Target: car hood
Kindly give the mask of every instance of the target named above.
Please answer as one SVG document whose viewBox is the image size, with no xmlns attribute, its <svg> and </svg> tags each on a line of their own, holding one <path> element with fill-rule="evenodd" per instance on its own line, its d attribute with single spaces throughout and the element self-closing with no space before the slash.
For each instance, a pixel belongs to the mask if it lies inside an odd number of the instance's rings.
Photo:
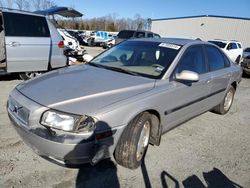
<svg viewBox="0 0 250 188">
<path fill-rule="evenodd" d="M 125 74 L 87 65 L 77 65 L 53 71 L 37 78 L 23 83 L 17 86 L 17 90 L 30 99 L 44 106 L 69 113 L 93 115 L 103 108 L 115 103 L 129 98 L 150 90 L 154 87 L 155 80 L 147 78 Z"/>
</svg>

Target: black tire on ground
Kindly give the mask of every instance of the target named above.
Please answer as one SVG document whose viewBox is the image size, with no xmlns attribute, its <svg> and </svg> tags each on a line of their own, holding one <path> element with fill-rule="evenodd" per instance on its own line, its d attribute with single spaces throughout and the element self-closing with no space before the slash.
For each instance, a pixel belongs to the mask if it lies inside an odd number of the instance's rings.
<svg viewBox="0 0 250 188">
<path fill-rule="evenodd" d="M 131 121 L 122 134 L 122 135 L 116 147 L 116 149 L 114 153 L 115 158 L 118 164 L 130 169 L 134 169 L 138 168 L 141 164 L 141 163 L 145 156 L 147 149 L 149 141 L 150 133 L 152 122 L 151 115 L 147 112 L 145 112 L 140 114 Z"/>
<path fill-rule="evenodd" d="M 28 80 L 36 77 L 42 74 L 41 72 L 21 72 L 23 73 L 19 73 L 19 77 L 23 80 Z"/>
<path fill-rule="evenodd" d="M 88 46 L 93 47 L 95 45 L 94 40 L 93 38 L 92 38 L 88 40 Z"/>
<path fill-rule="evenodd" d="M 216 106 L 213 110 L 213 112 L 223 115 L 227 113 L 230 109 L 233 102 L 235 91 L 234 87 L 231 85 L 228 89 L 221 103 Z"/>
</svg>

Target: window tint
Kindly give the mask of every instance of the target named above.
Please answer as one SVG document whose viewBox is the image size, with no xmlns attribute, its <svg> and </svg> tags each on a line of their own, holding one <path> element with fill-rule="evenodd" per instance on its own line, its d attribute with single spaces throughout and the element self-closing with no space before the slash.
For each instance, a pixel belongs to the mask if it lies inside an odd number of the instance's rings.
<svg viewBox="0 0 250 188">
<path fill-rule="evenodd" d="M 145 37 L 145 33 L 143 32 L 136 32 L 135 37 L 138 38 L 144 38 Z"/>
<path fill-rule="evenodd" d="M 128 30 L 122 30 L 124 31 L 120 31 L 117 36 L 122 39 L 127 39 L 133 37 L 133 36 L 135 32 L 136 31 Z"/>
<path fill-rule="evenodd" d="M 160 35 L 156 34 L 154 34 L 154 38 L 161 38 Z"/>
<path fill-rule="evenodd" d="M 228 50 L 237 49 L 237 47 L 236 43 L 229 43 L 227 49 Z"/>
<path fill-rule="evenodd" d="M 230 67 L 230 63 L 231 65 L 229 58 L 228 60 L 228 56 L 227 58 L 225 54 L 223 54 L 224 58 L 225 67 Z"/>
<path fill-rule="evenodd" d="M 210 71 L 213 71 L 221 69 L 225 67 L 224 60 L 224 58 L 220 51 L 216 48 L 212 46 L 206 46 L 206 49 L 208 61 Z"/>
<path fill-rule="evenodd" d="M 34 37 L 48 37 L 50 36 L 48 26 L 45 18 L 44 17 L 28 15 L 23 14 L 11 13 L 4 13 L 4 20 L 6 36 L 15 36 Z"/>
<path fill-rule="evenodd" d="M 237 43 L 239 48 L 242 48 L 241 44 L 239 43 Z"/>
<path fill-rule="evenodd" d="M 153 38 L 153 34 L 152 33 L 148 33 L 147 36 L 149 38 Z"/>
<path fill-rule="evenodd" d="M 214 44 L 221 48 L 225 48 L 226 44 L 226 43 L 218 41 L 207 41 Z"/>
<path fill-rule="evenodd" d="M 205 73 L 206 71 L 206 66 L 204 58 L 203 50 L 202 46 L 195 46 L 193 47 L 187 49 L 187 50 L 181 59 L 181 60 L 178 66 L 177 71 L 179 73 L 183 71 L 183 70 L 187 70 L 195 72 L 199 74 Z"/>
</svg>

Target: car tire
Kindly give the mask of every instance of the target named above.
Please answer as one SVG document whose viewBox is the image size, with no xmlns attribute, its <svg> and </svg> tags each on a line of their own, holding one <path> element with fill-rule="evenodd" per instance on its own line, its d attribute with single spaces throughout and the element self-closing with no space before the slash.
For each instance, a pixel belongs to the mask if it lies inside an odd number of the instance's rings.
<svg viewBox="0 0 250 188">
<path fill-rule="evenodd" d="M 28 80 L 36 77 L 42 74 L 42 72 L 22 72 L 24 73 L 19 73 L 19 77 L 23 80 Z"/>
<path fill-rule="evenodd" d="M 226 114 L 230 109 L 233 102 L 235 91 L 234 87 L 232 86 L 230 86 L 227 91 L 224 97 L 222 102 L 213 109 L 214 112 L 222 115 Z"/>
<path fill-rule="evenodd" d="M 141 164 L 141 163 L 145 156 L 149 142 L 152 120 L 151 116 L 148 112 L 144 112 L 139 115 L 131 121 L 122 134 L 120 139 L 116 147 L 116 149 L 114 153 L 117 163 L 125 167 L 130 169 L 134 169 L 138 168 Z"/>
<path fill-rule="evenodd" d="M 93 37 L 92 39 L 91 37 L 88 41 L 88 46 L 93 47 L 95 45 Z"/>
</svg>

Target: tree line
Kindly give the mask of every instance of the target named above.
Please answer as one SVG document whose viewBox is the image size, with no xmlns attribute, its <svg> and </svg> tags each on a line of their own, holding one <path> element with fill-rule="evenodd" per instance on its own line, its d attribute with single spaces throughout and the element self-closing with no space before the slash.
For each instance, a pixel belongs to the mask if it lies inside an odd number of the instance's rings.
<svg viewBox="0 0 250 188">
<path fill-rule="evenodd" d="M 59 25 L 63 28 L 67 29 L 86 30 L 95 30 L 114 31 L 112 32 L 119 31 L 125 29 L 145 29 L 147 28 L 147 24 L 146 19 L 142 18 L 139 14 L 134 14 L 136 15 L 132 18 L 118 18 L 118 15 L 116 13 L 101 17 L 90 18 L 92 19 L 77 18 L 71 19 L 67 18 L 67 19 L 60 17 L 56 17 L 58 25 Z M 20 10 L 31 11 L 47 9 L 51 7 L 57 6 L 55 2 L 52 0 L 0 0 L 0 6 L 3 7 L 11 8 Z"/>
<path fill-rule="evenodd" d="M 131 18 L 118 18 L 115 16 L 108 15 L 103 17 L 87 19 L 75 19 L 71 20 L 67 19 L 60 19 L 57 21 L 60 26 L 67 29 L 86 30 L 98 30 L 109 31 L 113 32 L 118 31 L 125 29 L 146 29 L 147 25 L 146 20 L 142 18 L 139 14 L 136 14 L 133 19 Z"/>
</svg>

